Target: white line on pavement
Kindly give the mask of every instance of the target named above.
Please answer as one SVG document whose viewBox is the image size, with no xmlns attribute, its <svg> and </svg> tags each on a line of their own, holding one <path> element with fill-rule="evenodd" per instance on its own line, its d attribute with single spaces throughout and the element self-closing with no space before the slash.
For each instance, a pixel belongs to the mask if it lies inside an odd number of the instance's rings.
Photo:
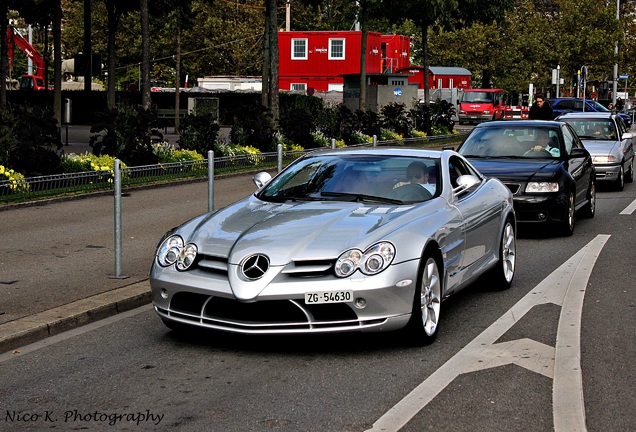
<svg viewBox="0 0 636 432">
<path fill-rule="evenodd" d="M 610 235 L 599 235 L 547 277 L 488 328 L 456 354 L 375 422 L 369 431 L 376 432 L 398 431 L 405 425 L 459 375 L 480 370 L 512 363 L 549 377 L 553 377 L 553 411 L 555 432 L 570 430 L 586 431 L 580 363 L 580 339 L 581 311 L 588 280 L 595 262 Z M 554 303 L 562 307 L 557 334 L 556 349 L 527 339 L 496 344 L 498 339 L 535 306 L 543 303 Z"/>
<path fill-rule="evenodd" d="M 622 211 L 619 213 L 622 215 L 631 215 L 636 209 L 636 200 L 633 200 L 631 204 Z"/>
</svg>

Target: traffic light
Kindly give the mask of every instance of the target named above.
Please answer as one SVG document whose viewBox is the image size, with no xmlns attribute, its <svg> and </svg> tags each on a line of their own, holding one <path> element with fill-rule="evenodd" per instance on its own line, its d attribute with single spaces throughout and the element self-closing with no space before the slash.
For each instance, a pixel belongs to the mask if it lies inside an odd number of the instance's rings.
<svg viewBox="0 0 636 432">
<path fill-rule="evenodd" d="M 579 77 L 578 73 L 574 73 L 572 77 L 572 84 L 575 89 L 578 85 Z"/>
</svg>

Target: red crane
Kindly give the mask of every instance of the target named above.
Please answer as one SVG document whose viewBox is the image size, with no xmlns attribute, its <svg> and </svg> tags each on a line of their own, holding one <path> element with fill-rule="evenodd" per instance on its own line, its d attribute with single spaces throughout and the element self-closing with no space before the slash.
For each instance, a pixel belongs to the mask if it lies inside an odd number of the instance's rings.
<svg viewBox="0 0 636 432">
<path fill-rule="evenodd" d="M 13 70 L 15 45 L 16 45 L 33 61 L 34 75 L 24 74 L 20 79 L 20 90 L 46 90 L 46 63 L 44 57 L 16 30 L 11 25 L 7 29 L 8 54 L 9 62 L 9 70 Z"/>
</svg>

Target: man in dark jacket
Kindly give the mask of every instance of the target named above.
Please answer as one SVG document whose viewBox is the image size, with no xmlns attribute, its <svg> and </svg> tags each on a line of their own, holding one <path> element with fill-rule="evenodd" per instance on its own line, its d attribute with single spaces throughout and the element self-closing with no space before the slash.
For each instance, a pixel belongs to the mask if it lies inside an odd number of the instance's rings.
<svg viewBox="0 0 636 432">
<path fill-rule="evenodd" d="M 535 97 L 535 101 L 532 105 L 529 111 L 529 119 L 534 120 L 554 120 L 554 114 L 552 108 L 550 104 L 546 102 L 545 97 L 541 94 L 537 94 Z"/>
</svg>

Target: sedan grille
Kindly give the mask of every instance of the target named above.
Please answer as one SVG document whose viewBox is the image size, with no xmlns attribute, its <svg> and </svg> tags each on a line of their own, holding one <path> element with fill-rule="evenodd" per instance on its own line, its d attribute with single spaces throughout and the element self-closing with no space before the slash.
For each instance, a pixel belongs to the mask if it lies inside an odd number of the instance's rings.
<svg viewBox="0 0 636 432">
<path fill-rule="evenodd" d="M 157 312 L 161 315 L 209 328 L 248 333 L 263 333 L 286 332 L 337 329 L 348 330 L 381 324 L 385 319 L 379 319 L 360 321 L 350 304 L 344 303 L 306 305 L 302 300 L 270 300 L 248 303 L 244 303 L 237 300 L 194 293 L 182 292 L 174 295 L 171 301 L 169 309 L 157 308 Z"/>
<path fill-rule="evenodd" d="M 334 262 L 333 258 L 325 260 L 296 260 L 286 265 L 282 272 L 289 277 L 301 278 L 312 277 L 320 277 L 332 273 Z M 227 276 L 228 272 L 228 258 L 200 254 L 197 263 L 199 269 L 208 272 Z"/>
</svg>

